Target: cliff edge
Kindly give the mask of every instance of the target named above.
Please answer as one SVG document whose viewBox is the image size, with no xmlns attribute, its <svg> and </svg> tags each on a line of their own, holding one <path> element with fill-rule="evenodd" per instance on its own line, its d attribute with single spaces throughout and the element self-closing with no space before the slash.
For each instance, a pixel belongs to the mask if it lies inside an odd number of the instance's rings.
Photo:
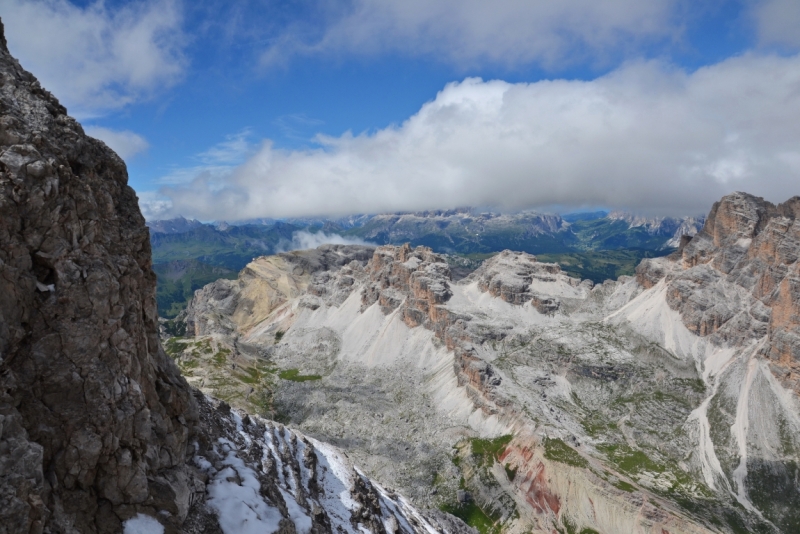
<svg viewBox="0 0 800 534">
<path fill-rule="evenodd" d="M 159 344 L 155 292 L 156 279 L 151 267 L 149 237 L 134 191 L 128 186 L 125 163 L 102 142 L 89 137 L 51 94 L 10 55 L 3 37 L 0 46 L 0 300 L 0 498 L 0 532 L 39 532 L 47 525 L 56 530 L 89 532 L 120 530 L 119 518 L 147 508 L 154 512 L 166 506 L 169 493 L 188 492 L 184 470 L 187 443 L 198 412 L 189 387 Z"/>
</svg>

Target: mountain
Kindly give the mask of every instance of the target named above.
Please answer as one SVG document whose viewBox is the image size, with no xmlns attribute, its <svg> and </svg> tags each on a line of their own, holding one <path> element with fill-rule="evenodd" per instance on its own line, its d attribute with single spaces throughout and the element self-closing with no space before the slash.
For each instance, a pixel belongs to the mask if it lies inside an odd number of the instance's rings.
<svg viewBox="0 0 800 534">
<path fill-rule="evenodd" d="M 172 219 L 147 222 L 147 225 L 150 230 L 151 234 L 176 234 L 189 232 L 203 226 L 202 222 L 195 220 L 188 220 L 182 217 Z"/>
<path fill-rule="evenodd" d="M 350 532 L 471 532 L 459 519 L 439 511 L 421 512 L 400 495 L 365 477 L 341 451 L 274 422 L 242 413 L 191 388 L 160 345 L 149 235 L 121 159 L 103 143 L 89 137 L 50 93 L 9 54 L 0 22 L 0 533 L 209 533 L 270 532 L 293 533 Z"/>
<path fill-rule="evenodd" d="M 238 281 L 217 281 L 197 293 L 184 317 L 189 337 L 170 339 L 170 353 L 192 383 L 245 409 L 279 419 L 305 433 L 343 448 L 369 475 L 403 491 L 422 507 L 435 507 L 457 515 L 482 532 L 657 532 L 682 533 L 797 532 L 800 525 L 798 371 L 800 339 L 800 197 L 776 206 L 756 197 L 736 192 L 715 204 L 696 237 L 684 237 L 678 250 L 668 256 L 643 260 L 633 276 L 598 284 L 568 276 L 558 264 L 543 262 L 528 253 L 505 251 L 490 258 L 468 277 L 454 282 L 447 259 L 424 247 L 381 245 L 369 257 L 361 247 L 334 246 L 253 260 Z M 646 231 L 670 233 L 662 224 L 640 225 Z"/>
<path fill-rule="evenodd" d="M 292 236 L 305 227 L 276 221 L 265 224 L 230 225 L 226 224 L 213 225 L 179 219 L 156 221 L 149 224 L 154 269 L 158 276 L 157 294 L 159 315 L 166 318 L 173 318 L 183 309 L 195 290 L 218 278 L 231 278 L 249 262 L 256 257 L 274 253 L 283 244 L 291 242 Z"/>
<path fill-rule="evenodd" d="M 175 291 L 175 284 L 193 291 L 200 287 L 196 281 L 204 278 L 209 269 L 219 267 L 237 272 L 256 256 L 273 254 L 289 246 L 296 232 L 320 232 L 377 244 L 404 244 L 428 246 L 437 252 L 450 254 L 452 265 L 477 265 L 487 257 L 508 248 L 542 255 L 548 261 L 558 262 L 570 274 L 597 282 L 633 274 L 635 267 L 641 259 L 665 254 L 677 247 L 682 235 L 694 235 L 702 225 L 702 218 L 644 218 L 622 213 L 597 212 L 564 216 L 526 212 L 511 214 L 496 214 L 465 208 L 457 210 L 375 215 L 358 215 L 335 219 L 291 219 L 283 222 L 267 219 L 238 223 L 203 224 L 181 218 L 149 223 L 154 260 L 159 278 L 159 314 L 172 319 L 185 306 L 191 294 Z M 192 261 L 198 268 L 188 270 L 184 280 L 161 281 L 161 264 L 173 261 Z"/>
</svg>

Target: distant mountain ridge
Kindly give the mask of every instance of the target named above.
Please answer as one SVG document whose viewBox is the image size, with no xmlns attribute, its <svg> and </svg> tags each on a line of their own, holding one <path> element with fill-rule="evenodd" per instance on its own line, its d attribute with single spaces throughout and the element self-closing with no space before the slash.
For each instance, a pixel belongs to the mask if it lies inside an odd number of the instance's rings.
<svg viewBox="0 0 800 534">
<path fill-rule="evenodd" d="M 677 248 L 682 235 L 695 235 L 702 226 L 704 217 L 645 217 L 628 213 L 599 211 L 561 215 L 526 211 L 509 214 L 494 213 L 476 208 L 455 209 L 370 215 L 360 214 L 336 218 L 301 218 L 278 220 L 268 218 L 230 223 L 225 221 L 208 223 L 182 218 L 148 222 L 156 272 L 160 274 L 170 269 L 162 264 L 178 261 L 192 261 L 183 280 L 159 278 L 159 310 L 162 316 L 173 317 L 197 289 L 209 281 L 209 274 L 218 267 L 236 273 L 254 258 L 291 249 L 293 236 L 298 232 L 317 233 L 381 245 L 410 243 L 414 246 L 428 246 L 436 252 L 458 256 L 474 268 L 485 258 L 507 249 L 542 255 L 545 260 L 559 263 L 568 274 L 598 282 L 630 274 L 641 259 L 663 255 Z"/>
</svg>

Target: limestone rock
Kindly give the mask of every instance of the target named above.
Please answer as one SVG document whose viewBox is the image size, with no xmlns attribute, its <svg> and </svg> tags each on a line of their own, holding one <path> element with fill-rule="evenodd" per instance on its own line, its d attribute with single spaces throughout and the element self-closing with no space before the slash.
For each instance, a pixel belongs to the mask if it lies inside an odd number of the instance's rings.
<svg viewBox="0 0 800 534">
<path fill-rule="evenodd" d="M 718 343 L 740 345 L 748 340 L 767 339 L 761 354 L 770 359 L 774 375 L 800 395 L 800 284 L 798 280 L 800 248 L 800 196 L 776 206 L 761 198 L 743 193 L 733 193 L 714 204 L 701 231 L 683 246 L 679 253 L 668 258 L 645 260 L 637 267 L 637 281 L 648 289 L 663 280 L 667 287 L 667 300 L 671 308 L 679 311 L 685 325 L 693 332 L 701 336 L 709 336 Z"/>
<path fill-rule="evenodd" d="M 0 445 L 9 468 L 0 475 L 0 523 L 14 532 L 65 530 L 85 532 L 118 532 L 120 520 L 141 509 L 156 513 L 149 481 L 183 465 L 196 410 L 186 382 L 160 347 L 154 296 L 155 277 L 151 269 L 149 237 L 122 160 L 101 142 L 89 137 L 58 101 L 12 58 L 3 42 L 0 48 L 0 413 L 5 417 Z"/>
</svg>

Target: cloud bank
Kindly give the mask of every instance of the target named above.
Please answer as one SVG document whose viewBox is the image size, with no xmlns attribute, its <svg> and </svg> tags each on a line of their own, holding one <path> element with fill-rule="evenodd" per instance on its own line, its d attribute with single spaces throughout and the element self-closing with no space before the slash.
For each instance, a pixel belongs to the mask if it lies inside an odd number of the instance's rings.
<svg viewBox="0 0 800 534">
<path fill-rule="evenodd" d="M 307 231 L 298 231 L 293 234 L 291 242 L 284 240 L 278 243 L 275 249 L 275 253 L 287 252 L 295 250 L 303 250 L 314 249 L 321 245 L 326 244 L 359 245 L 376 246 L 374 243 L 369 243 L 360 239 L 355 239 L 347 238 L 334 234 L 327 234 L 323 232 L 312 233 Z"/>
<path fill-rule="evenodd" d="M 189 183 L 161 190 L 161 212 L 148 211 L 150 218 L 181 214 L 205 220 L 385 212 L 479 205 L 510 209 L 556 205 L 568 207 L 603 206 L 660 214 L 704 214 L 714 200 L 732 191 L 743 190 L 779 201 L 800 193 L 800 57 L 745 55 L 690 73 L 655 62 L 630 64 L 591 82 L 558 80 L 516 84 L 470 79 L 450 84 L 404 123 L 370 133 L 318 138 L 319 149 L 288 151 L 274 148 L 268 140 L 250 159 L 225 176 L 201 176 Z"/>
<path fill-rule="evenodd" d="M 314 19 L 321 21 L 323 27 L 314 29 L 307 24 L 292 24 L 275 38 L 275 43 L 261 56 L 264 64 L 280 63 L 297 54 L 341 54 L 374 55 L 386 52 L 397 52 L 408 55 L 428 55 L 463 66 L 485 61 L 509 66 L 533 61 L 552 66 L 557 62 L 587 57 L 597 59 L 644 42 L 677 38 L 680 32 L 676 10 L 683 3 L 678 0 L 616 0 L 601 2 L 594 0 L 529 0 L 524 2 L 508 0 L 356 0 L 351 2 L 326 2 Z"/>
<path fill-rule="evenodd" d="M 186 62 L 183 54 L 184 38 L 181 29 L 182 18 L 177 0 L 145 0 L 114 8 L 99 0 L 81 8 L 65 0 L 4 0 L 0 8 L 10 49 L 26 69 L 36 73 L 43 86 L 48 88 L 78 118 L 96 116 L 149 97 L 156 92 L 177 82 L 183 74 Z"/>
</svg>

